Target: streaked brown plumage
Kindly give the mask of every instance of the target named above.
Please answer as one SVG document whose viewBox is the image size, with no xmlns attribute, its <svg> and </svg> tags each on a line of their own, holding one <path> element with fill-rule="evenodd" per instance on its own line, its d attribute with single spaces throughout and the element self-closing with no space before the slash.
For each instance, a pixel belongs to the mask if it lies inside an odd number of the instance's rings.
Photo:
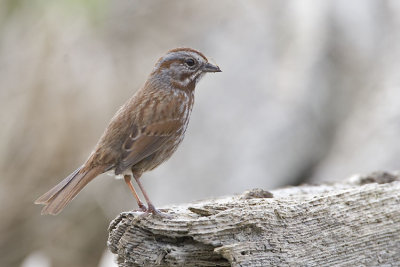
<svg viewBox="0 0 400 267">
<path fill-rule="evenodd" d="M 35 201 L 36 204 L 43 204 L 42 214 L 58 214 L 80 191 L 84 186 L 101 173 L 113 171 L 116 175 L 123 175 L 126 183 L 132 191 L 141 209 L 153 213 L 157 212 L 143 189 L 139 179 L 143 173 L 153 169 L 169 158 L 175 151 L 183 139 L 193 105 L 195 85 L 205 72 L 220 72 L 219 66 L 211 65 L 203 54 L 191 48 L 178 48 L 169 51 L 165 56 L 159 59 L 144 86 L 133 95 L 119 110 L 114 116 L 87 161 L 79 168 L 53 188 Z M 148 204 L 148 209 L 142 204 L 131 183 L 131 175 L 135 178 Z"/>
</svg>

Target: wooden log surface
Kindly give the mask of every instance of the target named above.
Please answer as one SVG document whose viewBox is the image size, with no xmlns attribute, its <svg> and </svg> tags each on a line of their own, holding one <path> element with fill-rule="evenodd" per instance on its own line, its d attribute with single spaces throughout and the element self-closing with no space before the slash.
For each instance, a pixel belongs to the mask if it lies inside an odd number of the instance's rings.
<svg viewBox="0 0 400 267">
<path fill-rule="evenodd" d="M 144 216 L 139 212 L 123 212 L 110 224 L 108 246 L 112 253 L 116 253 L 119 266 L 400 266 L 400 183 L 399 174 L 378 172 L 364 176 L 355 176 L 342 183 L 327 185 L 305 185 L 280 189 L 269 192 L 258 189 L 247 192 L 241 195 L 208 200 L 182 205 L 172 206 L 162 210 L 171 217 Z"/>
</svg>

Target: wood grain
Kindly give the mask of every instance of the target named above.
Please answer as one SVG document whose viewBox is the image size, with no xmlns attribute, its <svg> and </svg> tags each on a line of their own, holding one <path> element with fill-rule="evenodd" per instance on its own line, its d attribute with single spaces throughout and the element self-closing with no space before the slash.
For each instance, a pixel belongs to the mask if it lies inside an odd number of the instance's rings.
<svg viewBox="0 0 400 267">
<path fill-rule="evenodd" d="M 174 206 L 164 209 L 174 218 L 163 218 L 152 216 L 141 216 L 139 212 L 128 212 L 120 214 L 110 225 L 108 245 L 111 251 L 117 255 L 117 260 L 120 266 L 297 266 L 400 266 L 400 184 L 398 175 L 386 173 L 375 173 L 371 175 L 353 177 L 340 184 L 292 187 L 272 191 L 273 196 L 269 192 L 261 190 L 253 190 L 241 195 L 203 201 L 184 205 Z"/>
</svg>

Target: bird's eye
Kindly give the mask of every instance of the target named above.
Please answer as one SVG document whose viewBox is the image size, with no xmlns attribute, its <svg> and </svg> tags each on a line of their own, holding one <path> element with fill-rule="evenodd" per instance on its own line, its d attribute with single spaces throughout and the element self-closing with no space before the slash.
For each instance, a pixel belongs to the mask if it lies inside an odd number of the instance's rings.
<svg viewBox="0 0 400 267">
<path fill-rule="evenodd" d="M 190 67 L 194 66 L 195 64 L 195 63 L 194 59 L 190 58 L 186 60 L 185 63 Z"/>
</svg>

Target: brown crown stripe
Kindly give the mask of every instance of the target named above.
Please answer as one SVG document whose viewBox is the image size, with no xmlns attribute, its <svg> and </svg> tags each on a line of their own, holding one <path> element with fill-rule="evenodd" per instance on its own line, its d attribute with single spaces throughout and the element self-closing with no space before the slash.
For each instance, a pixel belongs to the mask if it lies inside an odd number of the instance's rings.
<svg viewBox="0 0 400 267">
<path fill-rule="evenodd" d="M 202 57 L 207 61 L 209 60 L 200 52 L 194 49 L 190 48 L 174 48 L 176 49 L 169 50 L 168 53 L 175 52 L 182 52 L 180 51 L 187 52 L 192 52 L 197 54 L 201 56 Z"/>
<path fill-rule="evenodd" d="M 176 48 L 176 49 L 169 50 L 167 54 L 175 52 L 192 52 L 197 54 L 203 58 L 207 63 L 208 61 L 208 59 L 200 52 L 194 49 L 188 48 Z M 178 62 L 182 61 L 178 59 L 174 59 L 172 60 L 168 60 L 161 63 L 159 67 L 155 72 L 158 72 L 163 69 L 168 69 L 172 63 L 173 64 L 174 62 Z M 162 59 L 163 60 L 164 57 L 162 57 L 158 60 L 159 63 Z"/>
</svg>

